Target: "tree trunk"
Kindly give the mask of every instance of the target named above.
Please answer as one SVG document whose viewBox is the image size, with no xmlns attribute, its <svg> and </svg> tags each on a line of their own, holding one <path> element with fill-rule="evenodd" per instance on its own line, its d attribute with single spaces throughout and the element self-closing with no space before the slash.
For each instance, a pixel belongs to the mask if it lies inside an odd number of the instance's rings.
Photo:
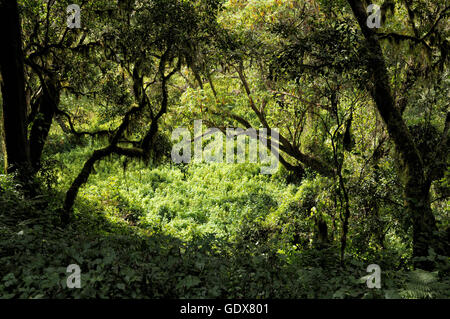
<svg viewBox="0 0 450 319">
<path fill-rule="evenodd" d="M 44 146 L 48 136 L 55 113 L 59 103 L 60 95 L 55 83 L 51 80 L 44 84 L 42 95 L 39 98 L 38 105 L 38 112 L 32 126 L 30 136 L 30 157 L 32 166 L 34 171 L 38 171 L 41 165 L 41 159 Z"/>
<path fill-rule="evenodd" d="M 64 203 L 63 207 L 62 216 L 61 216 L 63 224 L 67 225 L 71 221 L 72 213 L 72 209 L 80 187 L 86 183 L 91 173 L 95 163 L 100 160 L 112 154 L 114 150 L 114 145 L 110 145 L 102 149 L 95 150 L 92 155 L 85 163 L 81 171 L 71 185 L 69 189 L 66 194 Z"/>
<path fill-rule="evenodd" d="M 430 186 L 419 182 L 416 176 L 409 176 L 405 186 L 404 194 L 407 214 L 412 217 L 413 229 L 413 256 L 428 256 L 428 252 L 429 248 L 437 249 L 436 239 L 434 234 L 437 230 L 436 221 L 431 209 L 430 196 Z M 431 266 L 425 262 L 420 262 L 415 264 L 423 268 L 428 268 Z"/>
<path fill-rule="evenodd" d="M 24 71 L 20 19 L 18 9 L 17 1 L 0 1 L 0 14 L 1 42 L 3 46 L 2 55 L 0 55 L 0 65 L 2 80 L 1 86 L 3 99 L 3 109 L 4 131 L 9 173 L 17 170 L 18 176 L 20 181 L 25 182 L 27 178 L 27 171 L 30 165 L 26 123 L 26 105 Z"/>
<path fill-rule="evenodd" d="M 395 106 L 388 78 L 388 73 L 380 43 L 375 32 L 366 25 L 367 17 L 366 11 L 362 2 L 358 0 L 348 0 L 357 21 L 366 40 L 369 51 L 367 66 L 371 74 L 372 85 L 369 89 L 378 110 L 386 126 L 389 133 L 395 144 L 396 148 L 402 159 L 404 170 L 403 174 L 405 178 L 404 189 L 404 198 L 406 205 L 406 212 L 412 221 L 413 227 L 413 256 L 419 257 L 428 256 L 428 249 L 437 247 L 437 241 L 433 232 L 437 229 L 434 217 L 432 213 L 429 196 L 430 186 L 426 181 L 424 163 L 409 130 L 406 125 L 399 110 Z"/>
<path fill-rule="evenodd" d="M 7 156 L 5 140 L 3 124 L 3 112 L 1 108 L 0 111 L 0 135 L 1 151 L 3 163 L 3 170 L 6 175 L 7 169 Z"/>
</svg>

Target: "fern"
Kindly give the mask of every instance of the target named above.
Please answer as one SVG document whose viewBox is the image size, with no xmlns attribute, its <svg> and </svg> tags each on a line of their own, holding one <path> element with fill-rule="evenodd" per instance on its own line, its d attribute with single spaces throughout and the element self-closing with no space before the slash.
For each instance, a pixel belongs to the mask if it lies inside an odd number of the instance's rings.
<svg viewBox="0 0 450 319">
<path fill-rule="evenodd" d="M 404 288 L 400 289 L 399 293 L 402 298 L 413 299 L 428 299 L 439 298 L 445 292 L 441 290 L 445 288 L 446 284 L 439 282 L 438 271 L 430 272 L 419 269 L 409 273 L 407 276 L 407 281 Z"/>
</svg>

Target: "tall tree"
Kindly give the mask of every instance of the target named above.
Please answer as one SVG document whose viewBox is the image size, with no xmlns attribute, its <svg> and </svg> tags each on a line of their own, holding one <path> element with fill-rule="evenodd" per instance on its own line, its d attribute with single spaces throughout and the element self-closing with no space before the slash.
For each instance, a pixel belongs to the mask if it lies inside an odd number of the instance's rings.
<svg viewBox="0 0 450 319">
<path fill-rule="evenodd" d="M 437 240 L 434 234 L 437 230 L 435 218 L 431 209 L 430 196 L 431 183 L 435 176 L 434 169 L 427 171 L 422 156 L 407 125 L 402 117 L 401 110 L 396 106 L 390 83 L 384 54 L 376 30 L 368 27 L 366 8 L 363 2 L 358 0 L 347 0 L 366 40 L 367 52 L 367 67 L 371 75 L 371 80 L 368 87 L 377 109 L 381 116 L 401 158 L 404 166 L 404 197 L 407 215 L 412 219 L 413 229 L 413 256 L 427 256 L 429 248 L 438 249 Z M 447 143 L 448 131 L 450 124 L 450 117 L 447 113 L 446 123 L 439 148 L 442 152 L 439 157 L 446 153 L 444 148 Z M 418 42 L 425 40 L 416 36 L 411 36 L 414 40 L 416 37 Z M 433 25 L 427 34 L 432 32 L 436 25 Z M 439 17 L 436 23 L 440 21 Z"/>
<path fill-rule="evenodd" d="M 4 130 L 6 149 L 6 153 L 9 172 L 18 172 L 20 180 L 25 181 L 26 178 L 25 173 L 30 164 L 30 158 L 27 138 L 26 119 L 27 102 L 25 96 L 24 64 L 23 59 L 21 27 L 17 1 L 2 0 L 0 3 L 0 27 L 2 31 L 0 40 L 3 46 L 3 53 L 0 58 L 0 66 L 2 79 L 1 84 L 3 103 L 3 110 Z"/>
</svg>

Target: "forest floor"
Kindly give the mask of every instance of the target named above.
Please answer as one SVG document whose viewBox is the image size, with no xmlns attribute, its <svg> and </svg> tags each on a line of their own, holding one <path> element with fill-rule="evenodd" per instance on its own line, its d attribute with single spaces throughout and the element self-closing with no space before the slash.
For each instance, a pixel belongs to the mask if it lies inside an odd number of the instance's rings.
<svg viewBox="0 0 450 319">
<path fill-rule="evenodd" d="M 224 165 L 206 164 L 182 166 L 166 164 L 152 165 L 137 162 L 128 164 L 124 169 L 123 163 L 115 158 L 97 165 L 87 184 L 82 189 L 77 200 L 74 222 L 68 227 L 61 227 L 58 214 L 64 193 L 92 149 L 92 145 L 72 147 L 58 141 L 51 158 L 62 165 L 50 169 L 48 175 L 40 181 L 44 185 L 48 182 L 53 189 L 31 200 L 25 200 L 10 178 L 1 175 L 0 244 L 0 297 L 5 298 L 155 298 L 163 297 L 180 298 L 450 298 L 450 264 L 447 257 L 431 256 L 438 266 L 436 271 L 413 270 L 407 257 L 394 247 L 362 253 L 350 246 L 343 265 L 339 257 L 339 246 L 335 244 L 318 250 L 313 244 L 313 235 L 307 232 L 300 235 L 301 240 L 294 240 L 298 227 L 311 225 L 311 217 L 298 221 L 282 218 L 295 215 L 295 203 L 301 200 L 308 184 L 287 184 L 283 172 L 272 176 L 261 175 L 257 164 Z M 381 289 L 368 289 L 366 266 L 376 263 L 382 268 Z M 81 271 L 81 289 L 67 289 L 67 266 L 77 264 Z M 332 228 L 331 236 L 338 236 Z"/>
</svg>

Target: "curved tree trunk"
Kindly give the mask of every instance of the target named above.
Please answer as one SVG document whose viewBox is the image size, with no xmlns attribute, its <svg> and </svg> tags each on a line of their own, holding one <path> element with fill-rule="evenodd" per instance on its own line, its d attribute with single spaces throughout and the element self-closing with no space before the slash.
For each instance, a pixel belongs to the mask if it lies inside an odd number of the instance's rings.
<svg viewBox="0 0 450 319">
<path fill-rule="evenodd" d="M 71 211 L 78 193 L 80 187 L 86 183 L 91 173 L 95 163 L 100 160 L 112 154 L 113 152 L 113 146 L 109 146 L 102 149 L 95 150 L 91 157 L 86 161 L 81 171 L 76 178 L 72 183 L 69 189 L 66 194 L 63 209 L 62 220 L 63 224 L 69 224 L 71 217 Z"/>
</svg>

